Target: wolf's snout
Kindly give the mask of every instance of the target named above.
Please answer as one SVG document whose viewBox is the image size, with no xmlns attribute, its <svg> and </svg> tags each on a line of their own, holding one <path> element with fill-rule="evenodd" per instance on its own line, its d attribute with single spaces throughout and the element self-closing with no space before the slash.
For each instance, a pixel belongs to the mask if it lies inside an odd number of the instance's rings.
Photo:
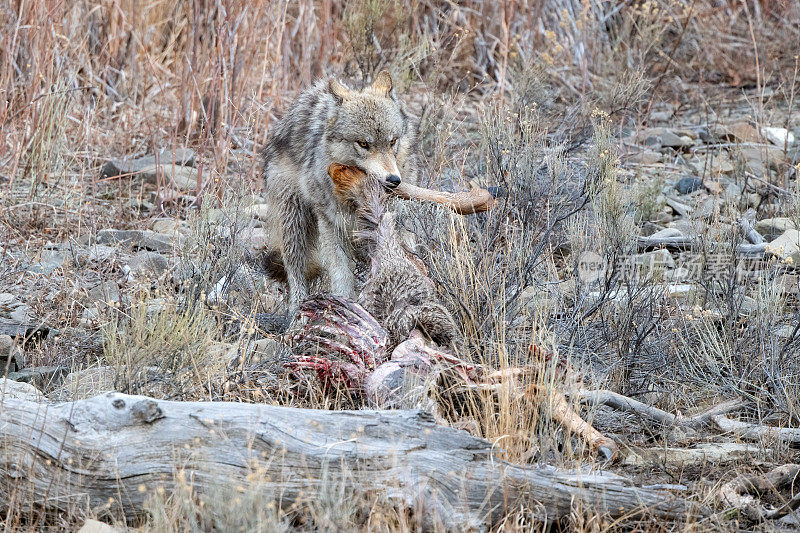
<svg viewBox="0 0 800 533">
<path fill-rule="evenodd" d="M 385 180 L 388 188 L 393 189 L 400 185 L 402 179 L 398 176 L 393 174 L 388 176 Z"/>
</svg>

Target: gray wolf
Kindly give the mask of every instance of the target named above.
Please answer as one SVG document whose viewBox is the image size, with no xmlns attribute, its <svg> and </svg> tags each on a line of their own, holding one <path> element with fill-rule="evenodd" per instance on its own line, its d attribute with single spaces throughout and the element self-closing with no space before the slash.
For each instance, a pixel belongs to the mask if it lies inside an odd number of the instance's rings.
<svg viewBox="0 0 800 533">
<path fill-rule="evenodd" d="M 417 143 L 417 127 L 394 92 L 391 75 L 383 70 L 368 87 L 354 91 L 333 78 L 320 81 L 301 93 L 284 117 L 273 128 L 263 152 L 263 184 L 271 214 L 268 224 L 276 246 L 269 258 L 267 271 L 284 274 L 289 287 L 290 311 L 294 312 L 308 294 L 308 282 L 319 266 L 329 275 L 331 294 L 353 299 L 355 281 L 351 263 L 352 255 L 352 234 L 355 224 L 362 183 L 336 187 L 325 170 L 332 163 L 357 167 L 387 188 L 396 187 L 403 179 L 416 185 L 418 168 Z"/>
</svg>

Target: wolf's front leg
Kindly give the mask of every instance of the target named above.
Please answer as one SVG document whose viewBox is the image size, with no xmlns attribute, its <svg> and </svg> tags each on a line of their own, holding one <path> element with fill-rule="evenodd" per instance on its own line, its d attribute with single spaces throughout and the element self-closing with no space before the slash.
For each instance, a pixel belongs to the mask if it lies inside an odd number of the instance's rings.
<svg viewBox="0 0 800 533">
<path fill-rule="evenodd" d="M 319 218 L 319 230 L 322 252 L 323 263 L 330 276 L 331 288 L 331 294 L 350 299 L 354 299 L 354 275 L 350 267 L 350 262 L 345 250 L 344 236 L 337 229 L 334 223 L 323 218 Z"/>
<path fill-rule="evenodd" d="M 307 283 L 306 274 L 309 256 L 311 249 L 311 228 L 313 228 L 311 211 L 303 202 L 294 196 L 287 199 L 280 210 L 282 237 L 282 256 L 289 286 L 290 304 L 290 317 L 294 316 L 301 302 L 307 298 Z"/>
</svg>

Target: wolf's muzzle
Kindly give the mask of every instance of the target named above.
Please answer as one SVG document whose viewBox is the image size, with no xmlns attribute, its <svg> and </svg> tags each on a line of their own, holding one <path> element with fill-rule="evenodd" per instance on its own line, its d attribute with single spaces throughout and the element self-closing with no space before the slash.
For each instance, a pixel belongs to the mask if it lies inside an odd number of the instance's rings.
<svg viewBox="0 0 800 533">
<path fill-rule="evenodd" d="M 401 182 L 401 178 L 399 176 L 395 175 L 389 175 L 385 180 L 385 186 L 389 189 L 394 189 L 398 186 L 399 186 Z"/>
</svg>

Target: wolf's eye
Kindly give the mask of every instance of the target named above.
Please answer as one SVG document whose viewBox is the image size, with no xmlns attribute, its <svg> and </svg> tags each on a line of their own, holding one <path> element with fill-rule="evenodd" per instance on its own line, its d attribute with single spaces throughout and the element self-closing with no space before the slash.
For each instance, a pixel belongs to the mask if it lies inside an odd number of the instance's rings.
<svg viewBox="0 0 800 533">
<path fill-rule="evenodd" d="M 393 149 L 395 147 L 398 139 L 397 138 L 393 138 L 390 142 L 390 145 Z"/>
<path fill-rule="evenodd" d="M 358 146 L 365 150 L 368 150 L 369 148 L 369 143 L 365 141 L 357 141 Z"/>
</svg>

